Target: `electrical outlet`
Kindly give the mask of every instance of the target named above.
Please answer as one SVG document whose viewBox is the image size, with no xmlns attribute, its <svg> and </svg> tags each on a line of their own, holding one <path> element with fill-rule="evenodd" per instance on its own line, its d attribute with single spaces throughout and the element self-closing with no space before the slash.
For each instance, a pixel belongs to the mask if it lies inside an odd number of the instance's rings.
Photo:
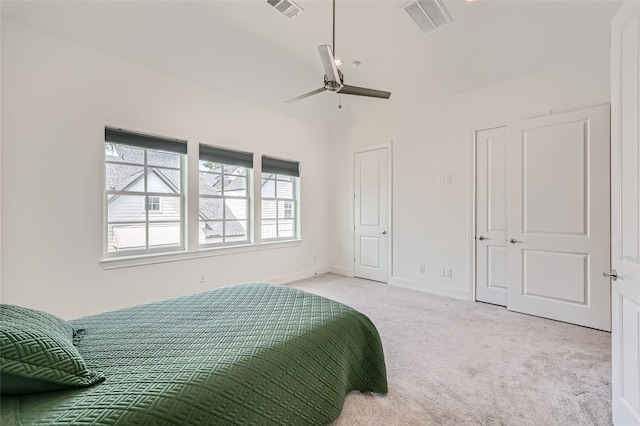
<svg viewBox="0 0 640 426">
<path fill-rule="evenodd" d="M 445 268 L 440 268 L 439 274 L 441 277 L 445 277 Z"/>
<path fill-rule="evenodd" d="M 206 282 L 206 278 L 205 275 L 200 275 L 200 283 L 204 283 Z"/>
<path fill-rule="evenodd" d="M 316 262 L 317 261 L 317 257 L 315 254 L 313 257 L 313 261 Z"/>
<path fill-rule="evenodd" d="M 420 273 L 425 273 L 426 270 L 425 265 L 420 265 L 419 270 Z"/>
<path fill-rule="evenodd" d="M 452 276 L 452 269 L 447 269 L 446 272 L 446 276 L 447 278 L 451 278 Z"/>
</svg>

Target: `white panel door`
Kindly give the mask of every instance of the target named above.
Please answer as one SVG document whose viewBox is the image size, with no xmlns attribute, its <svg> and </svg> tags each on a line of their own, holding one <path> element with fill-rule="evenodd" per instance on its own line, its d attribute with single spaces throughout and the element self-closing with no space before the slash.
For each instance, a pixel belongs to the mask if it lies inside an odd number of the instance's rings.
<svg viewBox="0 0 640 426">
<path fill-rule="evenodd" d="M 507 309 L 609 331 L 611 322 L 610 299 L 610 284 L 601 274 L 610 264 L 610 107 L 606 105 L 598 107 L 514 123 L 507 126 L 507 197 L 509 201 L 507 216 L 507 303 Z"/>
<path fill-rule="evenodd" d="M 389 176 L 388 163 L 388 152 L 386 148 L 356 153 L 354 169 L 355 215 L 354 221 L 355 247 L 355 261 L 354 276 L 384 282 L 388 282 L 388 244 L 389 232 L 388 219 L 389 195 L 388 180 Z"/>
<path fill-rule="evenodd" d="M 611 150 L 612 190 L 611 212 L 612 216 L 612 269 L 617 272 L 617 279 L 612 280 L 612 389 L 613 398 L 612 411 L 614 424 L 618 426 L 640 425 L 640 149 L 639 145 L 640 133 L 640 2 L 626 2 L 612 21 L 612 146 Z"/>
<path fill-rule="evenodd" d="M 506 215 L 507 210 L 506 189 L 506 126 L 479 131 L 475 133 L 476 154 L 476 300 L 506 306 L 507 302 L 507 293 L 506 274 L 507 270 Z"/>
</svg>

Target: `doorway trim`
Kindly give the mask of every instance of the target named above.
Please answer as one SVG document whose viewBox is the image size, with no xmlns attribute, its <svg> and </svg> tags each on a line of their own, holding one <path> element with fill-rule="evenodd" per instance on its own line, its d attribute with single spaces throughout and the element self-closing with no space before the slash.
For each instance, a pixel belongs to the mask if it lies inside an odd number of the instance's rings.
<svg viewBox="0 0 640 426">
<path fill-rule="evenodd" d="M 361 146 L 353 148 L 351 155 L 351 174 L 350 193 L 352 198 L 351 205 L 350 223 L 351 235 L 351 256 L 353 260 L 350 264 L 350 276 L 355 278 L 355 182 L 355 154 L 383 149 L 387 149 L 387 159 L 388 175 L 387 179 L 388 193 L 388 204 L 387 208 L 388 222 L 386 227 L 388 231 L 387 246 L 388 258 L 386 284 L 389 284 L 393 275 L 393 256 L 392 243 L 394 234 L 393 231 L 393 184 L 393 142 L 391 140 L 376 144 Z"/>
</svg>

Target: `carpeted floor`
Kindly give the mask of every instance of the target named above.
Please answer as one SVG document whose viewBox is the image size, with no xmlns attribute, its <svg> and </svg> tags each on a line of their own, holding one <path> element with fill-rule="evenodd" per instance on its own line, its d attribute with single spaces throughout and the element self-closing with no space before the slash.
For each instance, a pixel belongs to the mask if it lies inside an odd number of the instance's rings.
<svg viewBox="0 0 640 426">
<path fill-rule="evenodd" d="M 447 298 L 370 281 L 327 274 L 289 284 L 295 287 L 342 302 L 366 314 L 378 328 L 383 342 L 388 372 L 389 392 L 386 396 L 353 392 L 348 395 L 341 416 L 332 424 L 337 426 L 356 425 L 545 425 L 611 425 L 611 393 L 610 334 L 595 330 L 507 311 L 502 307 Z"/>
</svg>

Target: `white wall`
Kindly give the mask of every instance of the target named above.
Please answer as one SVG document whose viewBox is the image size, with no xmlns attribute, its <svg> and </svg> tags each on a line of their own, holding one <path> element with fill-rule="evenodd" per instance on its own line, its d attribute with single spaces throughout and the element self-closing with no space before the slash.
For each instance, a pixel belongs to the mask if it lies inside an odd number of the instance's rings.
<svg viewBox="0 0 640 426">
<path fill-rule="evenodd" d="M 459 298 L 470 298 L 471 266 L 470 252 L 472 239 L 470 218 L 472 214 L 471 193 L 472 130 L 486 124 L 545 111 L 557 112 L 581 108 L 609 102 L 609 53 L 603 49 L 581 57 L 567 52 L 567 61 L 547 71 L 430 103 L 406 105 L 392 95 L 388 108 L 353 126 L 345 127 L 332 132 L 331 155 L 334 166 L 330 188 L 332 209 L 331 214 L 332 239 L 330 245 L 332 270 L 346 274 L 353 272 L 353 148 L 393 140 L 393 220 L 391 233 L 393 258 L 392 284 L 404 286 Z M 453 278 L 440 277 L 439 270 L 444 267 L 453 269 Z M 453 176 L 453 184 L 440 184 L 440 177 L 444 174 Z M 426 274 L 419 273 L 419 265 L 426 265 Z"/>
<path fill-rule="evenodd" d="M 256 280 L 288 281 L 322 272 L 328 263 L 328 221 L 326 213 L 328 202 L 328 131 L 243 103 L 222 95 L 31 30 L 3 20 L 2 35 L 2 217 L 2 302 L 20 304 L 70 318 L 233 283 Z M 201 142 L 301 161 L 302 243 L 297 246 L 135 267 L 105 270 L 100 265 L 103 241 L 103 145 L 105 124 L 113 126 L 189 140 L 191 149 Z M 198 282 L 201 275 L 207 276 L 207 283 Z"/>
</svg>

